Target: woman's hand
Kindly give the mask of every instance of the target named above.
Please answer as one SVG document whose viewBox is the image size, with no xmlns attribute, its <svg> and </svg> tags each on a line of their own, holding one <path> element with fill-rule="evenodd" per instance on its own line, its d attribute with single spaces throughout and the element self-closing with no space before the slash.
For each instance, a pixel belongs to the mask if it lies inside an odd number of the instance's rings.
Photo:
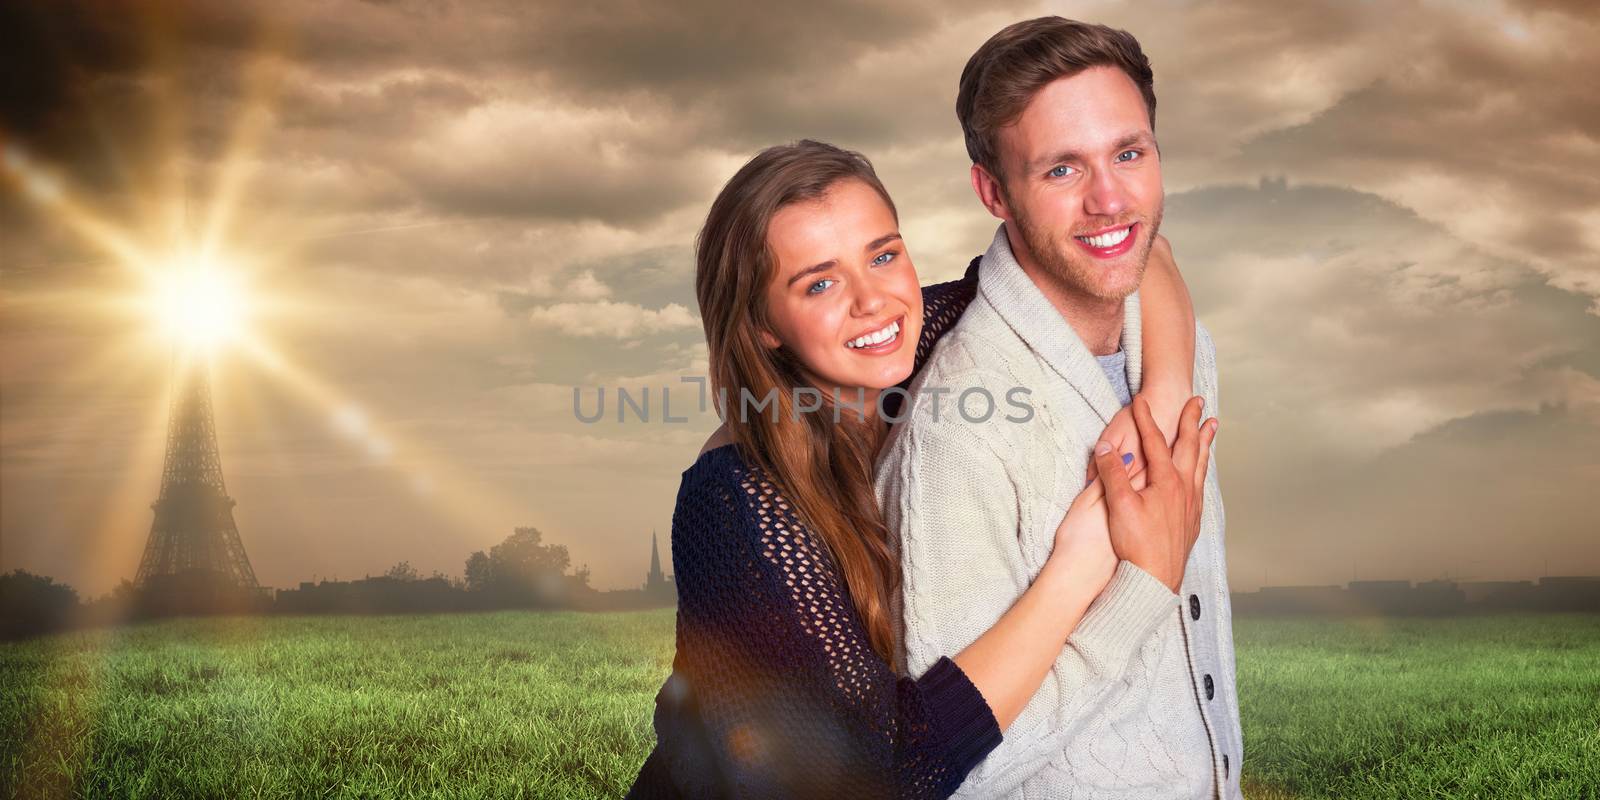
<svg viewBox="0 0 1600 800">
<path fill-rule="evenodd" d="M 1132 416 L 1131 403 L 1117 412 L 1101 436 L 1101 440 L 1112 444 L 1114 453 L 1124 462 L 1128 475 L 1135 485 L 1135 490 L 1144 488 L 1145 483 L 1144 472 L 1146 464 L 1137 429 Z M 1096 460 L 1091 459 L 1087 468 L 1086 485 L 1095 485 L 1099 476 Z"/>
<path fill-rule="evenodd" d="M 1045 570 L 1062 570 L 1071 573 L 1070 585 L 1093 587 L 1093 595 L 1097 595 L 1114 573 L 1118 559 L 1111 545 L 1107 505 L 1102 482 L 1095 480 L 1077 495 L 1057 529 L 1052 552 L 1045 566 Z"/>
<path fill-rule="evenodd" d="M 1111 443 L 1115 454 L 1125 462 L 1129 476 L 1136 491 L 1145 488 L 1145 472 L 1147 464 L 1130 404 L 1117 412 L 1101 436 L 1101 440 Z M 1178 420 L 1190 396 L 1168 393 L 1157 386 L 1136 395 L 1147 402 L 1169 449 L 1175 444 L 1178 430 Z M 1086 472 L 1086 485 L 1095 481 L 1098 476 L 1097 463 L 1091 459 Z"/>
</svg>

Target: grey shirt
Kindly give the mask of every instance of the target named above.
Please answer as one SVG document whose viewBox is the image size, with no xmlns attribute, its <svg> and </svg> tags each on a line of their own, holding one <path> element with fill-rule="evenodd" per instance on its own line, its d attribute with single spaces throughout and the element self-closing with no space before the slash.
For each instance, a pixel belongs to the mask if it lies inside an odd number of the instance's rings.
<svg viewBox="0 0 1600 800">
<path fill-rule="evenodd" d="M 1095 357 L 1105 373 L 1116 396 L 1122 406 L 1127 406 L 1131 401 L 1131 394 L 1126 371 L 1126 352 L 1120 349 L 1109 355 Z"/>
</svg>

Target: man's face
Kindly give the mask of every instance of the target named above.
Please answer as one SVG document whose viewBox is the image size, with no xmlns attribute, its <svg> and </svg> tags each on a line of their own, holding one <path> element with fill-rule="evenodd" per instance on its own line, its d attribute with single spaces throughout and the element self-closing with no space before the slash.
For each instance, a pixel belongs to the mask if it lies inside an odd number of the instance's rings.
<svg viewBox="0 0 1600 800">
<path fill-rule="evenodd" d="M 1016 123 L 1001 130 L 998 138 L 1003 198 L 1009 217 L 1034 263 L 1065 283 L 1068 288 L 1097 299 L 1120 300 L 1137 290 L 1162 216 L 1163 192 L 1159 158 L 1144 99 L 1133 81 L 1117 67 L 1095 67 L 1048 84 L 1033 97 Z"/>
</svg>

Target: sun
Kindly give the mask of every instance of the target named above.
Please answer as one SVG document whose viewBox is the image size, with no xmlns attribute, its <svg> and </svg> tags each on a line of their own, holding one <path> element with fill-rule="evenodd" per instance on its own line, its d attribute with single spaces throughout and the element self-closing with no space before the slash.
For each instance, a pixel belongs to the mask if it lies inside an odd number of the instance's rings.
<svg viewBox="0 0 1600 800">
<path fill-rule="evenodd" d="M 152 273 L 145 305 L 148 316 L 163 338 L 181 350 L 214 352 L 241 339 L 247 331 L 250 308 L 240 272 L 221 259 L 185 254 L 172 259 Z"/>
</svg>

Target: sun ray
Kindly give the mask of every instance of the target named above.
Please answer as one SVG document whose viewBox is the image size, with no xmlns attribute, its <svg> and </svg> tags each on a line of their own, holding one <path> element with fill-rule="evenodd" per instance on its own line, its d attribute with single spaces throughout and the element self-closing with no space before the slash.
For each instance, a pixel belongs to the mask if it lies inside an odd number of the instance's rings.
<svg viewBox="0 0 1600 800">
<path fill-rule="evenodd" d="M 392 225 L 376 219 L 355 230 L 329 230 L 331 220 L 299 220 L 275 226 L 271 214 L 242 218 L 284 68 L 276 32 L 264 27 L 260 45 L 243 73 L 244 101 L 232 112 L 219 154 L 191 151 L 184 83 L 168 19 L 154 11 L 144 19 L 151 69 L 143 80 L 153 112 L 137 152 L 127 152 L 109 124 L 123 125 L 91 109 L 90 119 L 119 188 L 108 193 L 76 187 L 0 133 L 0 189 L 8 185 L 110 262 L 91 262 L 100 285 L 94 290 L 30 290 L 4 298 L 8 312 L 85 315 L 113 329 L 135 330 L 51 372 L 69 388 L 129 395 L 157 369 L 168 378 L 178 345 L 187 342 L 226 344 L 227 359 L 330 422 L 344 421 L 344 432 L 366 458 L 384 464 L 401 491 L 415 491 L 458 530 L 506 531 L 524 514 L 523 507 L 469 477 L 471 472 L 431 453 L 364 412 L 362 403 L 311 372 L 272 343 L 270 322 L 333 318 L 347 310 L 331 300 L 271 291 L 267 272 L 300 266 L 306 244 L 323 239 L 452 224 L 449 220 Z M 171 386 L 137 411 L 126 403 L 93 405 L 62 422 L 92 439 L 103 429 L 125 426 L 130 414 L 138 417 L 139 432 L 116 458 L 122 464 L 106 495 L 89 511 L 91 548 L 84 565 L 96 575 L 116 573 L 114 539 L 145 535 L 151 521 L 143 501 L 159 473 L 166 429 Z M 246 394 L 237 399 L 246 424 L 274 425 L 258 419 L 257 397 Z M 219 347 L 197 357 L 222 356 Z M 167 337 L 153 336 L 155 328 L 166 328 Z"/>
<path fill-rule="evenodd" d="M 122 265 L 147 276 L 153 269 L 151 255 L 123 231 L 104 221 L 69 196 L 59 177 L 35 165 L 29 156 L 15 143 L 0 140 L 0 167 L 18 186 L 22 193 L 60 219 L 91 244 L 101 249 Z"/>
<path fill-rule="evenodd" d="M 108 543 L 129 537 L 129 530 L 148 529 L 150 509 L 149 499 L 158 487 L 161 461 L 165 447 L 165 435 L 145 435 L 135 437 L 133 446 L 129 448 L 118 478 L 104 500 L 94 523 L 90 528 L 91 538 L 87 554 L 89 573 L 95 575 L 129 575 L 128 564 L 112 562 L 121 554 Z M 141 431 L 160 431 L 165 429 L 169 404 L 167 394 L 163 393 L 148 403 L 144 414 Z M 128 516 L 129 511 L 137 512 L 137 516 Z"/>
<path fill-rule="evenodd" d="M 499 530 L 508 528 L 522 513 L 520 507 L 493 493 L 453 477 L 464 473 L 462 469 L 435 456 L 431 459 L 425 457 L 422 450 L 372 422 L 364 413 L 346 427 L 375 455 L 381 453 L 384 460 L 401 467 L 411 479 L 423 478 L 435 487 L 430 496 L 441 502 L 452 517 L 466 523 L 474 530 Z M 361 406 L 286 358 L 269 344 L 256 337 L 248 336 L 240 341 L 239 348 L 258 365 L 282 378 L 282 384 L 295 390 L 313 407 L 321 410 L 331 419 Z"/>
<path fill-rule="evenodd" d="M 215 255 L 230 231 L 240 198 L 256 164 L 254 155 L 266 125 L 270 120 L 270 99 L 277 83 L 278 73 L 270 53 L 263 51 L 257 54 L 246 71 L 246 95 L 223 155 L 219 174 L 213 188 L 199 237 L 199 251 L 203 258 Z"/>
</svg>

